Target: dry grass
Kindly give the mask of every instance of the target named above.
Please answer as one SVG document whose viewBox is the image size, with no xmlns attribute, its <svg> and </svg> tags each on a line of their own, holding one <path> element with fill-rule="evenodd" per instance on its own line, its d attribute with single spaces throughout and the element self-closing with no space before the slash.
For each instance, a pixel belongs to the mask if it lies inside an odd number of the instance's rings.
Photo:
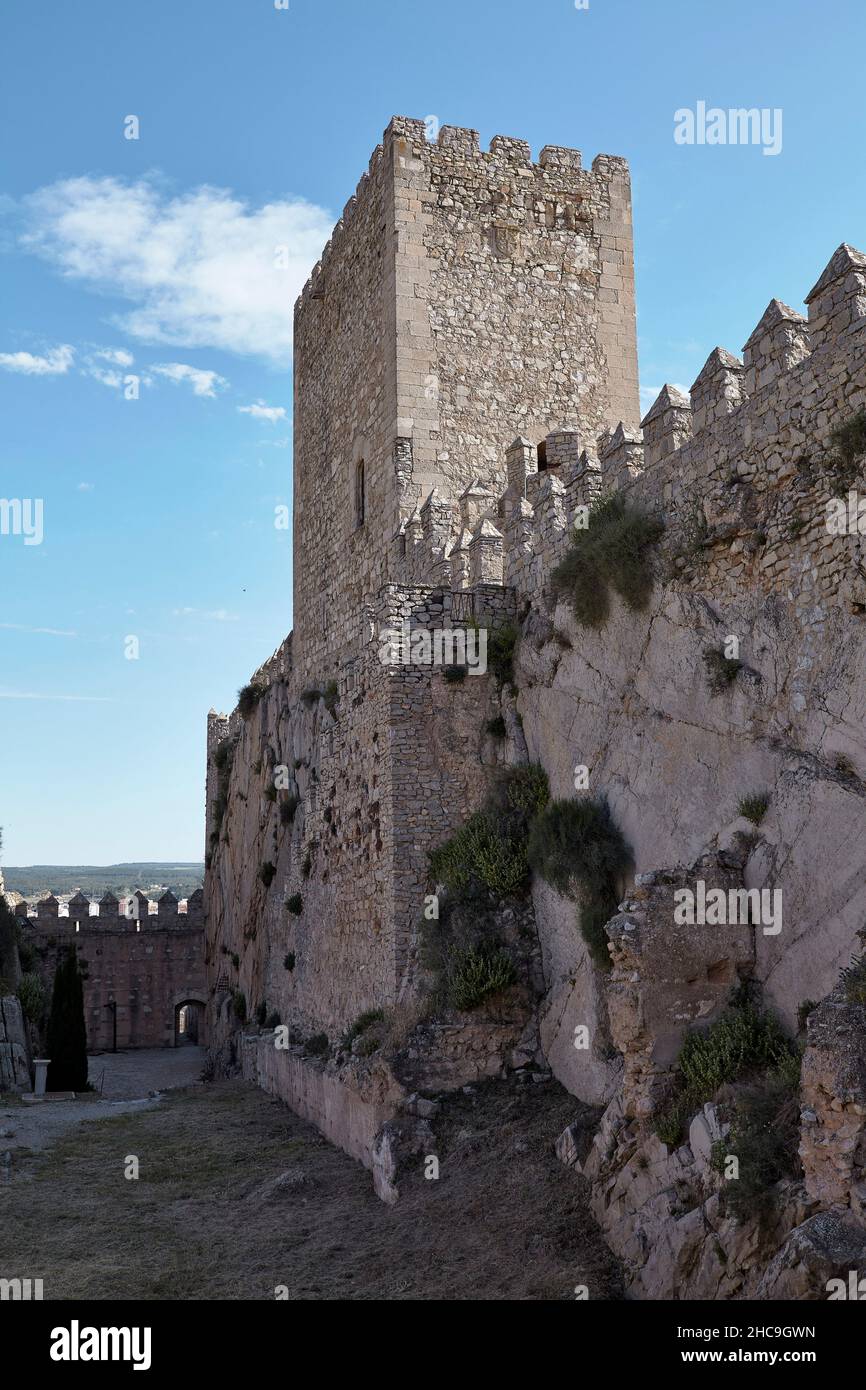
<svg viewBox="0 0 866 1390">
<path fill-rule="evenodd" d="M 588 1284 L 591 1299 L 621 1297 L 617 1271 L 586 1211 L 579 1183 L 554 1159 L 553 1139 L 581 1110 L 590 1129 L 596 1116 L 553 1083 L 528 1088 L 497 1081 L 451 1102 L 438 1122 L 442 1174 L 437 1182 L 411 1175 L 395 1208 L 387 1208 L 373 1195 L 370 1175 L 274 1099 L 240 1082 L 223 1082 L 171 1094 L 159 1108 L 83 1126 L 46 1154 L 16 1159 L 16 1177 L 4 1193 L 3 1275 L 44 1277 L 46 1299 L 273 1299 L 276 1285 L 287 1285 L 290 1300 L 370 1299 L 570 1300 L 575 1284 Z M 124 1159 L 134 1153 L 141 1164 L 137 1182 L 124 1178 Z"/>
</svg>

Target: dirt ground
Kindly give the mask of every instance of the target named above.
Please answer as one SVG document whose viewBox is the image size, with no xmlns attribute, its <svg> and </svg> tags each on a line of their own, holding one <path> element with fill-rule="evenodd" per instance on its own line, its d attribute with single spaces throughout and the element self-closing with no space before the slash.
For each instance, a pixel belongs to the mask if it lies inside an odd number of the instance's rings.
<svg viewBox="0 0 866 1390">
<path fill-rule="evenodd" d="M 577 1285 L 587 1285 L 590 1299 L 621 1298 L 618 1272 L 587 1213 L 579 1182 L 554 1158 L 553 1141 L 565 1125 L 581 1115 L 590 1129 L 596 1117 L 553 1082 L 525 1087 L 495 1081 L 450 1101 L 435 1123 L 441 1159 L 439 1180 L 425 1180 L 421 1169 L 405 1183 L 397 1206 L 387 1208 L 373 1195 L 370 1174 L 273 1098 L 238 1080 L 173 1090 L 157 1101 L 70 1129 L 45 1151 L 15 1150 L 9 1180 L 0 1184 L 0 1277 L 43 1278 L 45 1299 L 90 1298 L 271 1300 L 283 1285 L 290 1300 L 571 1300 Z M 131 1157 L 138 1158 L 138 1179 L 123 1176 Z M 0 1122 L 15 1127 L 24 1107 L 14 1107 L 14 1117 Z"/>
</svg>

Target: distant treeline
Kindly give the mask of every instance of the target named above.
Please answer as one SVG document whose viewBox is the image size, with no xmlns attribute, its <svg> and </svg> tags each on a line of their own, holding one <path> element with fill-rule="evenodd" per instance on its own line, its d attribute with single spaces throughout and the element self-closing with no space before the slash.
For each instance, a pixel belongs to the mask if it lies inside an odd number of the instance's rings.
<svg viewBox="0 0 866 1390">
<path fill-rule="evenodd" d="M 87 895 L 99 898 L 108 890 L 120 898 L 129 895 L 139 889 L 153 897 L 169 888 L 179 899 L 187 896 L 203 885 L 204 863 L 141 862 L 116 864 L 104 866 L 37 865 L 24 867 L 3 867 L 6 891 L 19 893 L 26 898 L 41 897 L 52 891 L 59 896 L 73 893 L 79 889 Z"/>
</svg>

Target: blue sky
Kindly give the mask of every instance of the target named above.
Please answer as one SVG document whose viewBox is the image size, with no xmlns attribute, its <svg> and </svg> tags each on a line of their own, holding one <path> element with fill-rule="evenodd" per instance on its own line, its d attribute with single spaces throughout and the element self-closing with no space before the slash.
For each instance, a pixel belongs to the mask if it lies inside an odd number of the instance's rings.
<svg viewBox="0 0 866 1390">
<path fill-rule="evenodd" d="M 688 0 L 592 0 L 585 11 L 569 0 L 437 0 L 437 4 L 293 0 L 285 12 L 268 0 L 91 0 L 78 5 L 6 0 L 0 20 L 0 413 L 0 497 L 44 500 L 42 544 L 0 534 L 0 811 L 6 864 L 201 858 L 207 708 L 232 708 L 237 689 L 291 628 L 291 533 L 274 527 L 274 507 L 291 501 L 291 302 L 394 112 L 480 129 L 483 147 L 495 133 L 582 148 L 587 164 L 598 151 L 627 156 L 633 178 L 641 379 L 648 398 L 667 380 L 689 386 L 716 343 L 738 352 L 773 295 L 797 307 L 840 241 L 865 245 L 864 109 L 857 73 L 866 35 L 863 0 L 736 0 L 723 6 Z M 783 149 L 771 157 L 755 146 L 677 145 L 673 113 L 703 100 L 710 106 L 782 109 Z M 137 141 L 123 138 L 130 114 L 141 122 Z M 139 640 L 138 660 L 125 658 L 129 636 Z"/>
</svg>

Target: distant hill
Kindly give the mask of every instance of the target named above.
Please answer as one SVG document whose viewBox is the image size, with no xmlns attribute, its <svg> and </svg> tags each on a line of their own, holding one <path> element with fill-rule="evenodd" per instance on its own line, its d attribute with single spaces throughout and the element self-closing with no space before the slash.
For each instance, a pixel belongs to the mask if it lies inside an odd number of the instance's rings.
<svg viewBox="0 0 866 1390">
<path fill-rule="evenodd" d="M 203 884 L 204 862 L 131 862 L 101 866 L 40 865 L 3 867 L 6 891 L 19 893 L 27 899 L 43 897 L 51 890 L 59 896 L 71 894 L 80 889 L 84 894 L 100 898 L 108 889 L 120 898 L 139 889 L 153 897 L 169 888 L 179 898 L 185 898 Z"/>
</svg>

